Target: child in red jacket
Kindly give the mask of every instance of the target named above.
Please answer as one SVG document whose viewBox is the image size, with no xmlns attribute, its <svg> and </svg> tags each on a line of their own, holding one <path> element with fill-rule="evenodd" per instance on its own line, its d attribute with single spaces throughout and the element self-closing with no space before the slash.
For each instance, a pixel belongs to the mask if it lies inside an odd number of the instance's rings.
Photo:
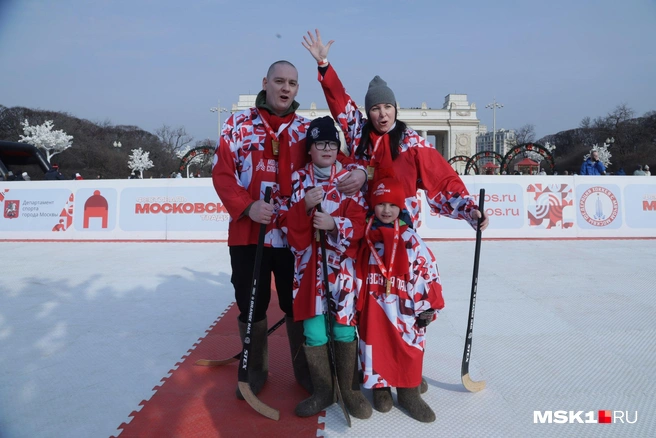
<svg viewBox="0 0 656 438">
<path fill-rule="evenodd" d="M 337 159 L 340 143 L 339 134 L 330 116 L 313 120 L 308 128 L 306 147 L 312 161 L 292 174 L 292 194 L 287 206 L 283 205 L 280 220 L 295 259 L 295 271 L 293 287 L 293 312 L 295 321 L 302 321 L 306 340 L 304 347 L 313 386 L 313 395 L 297 405 L 295 412 L 298 416 L 305 417 L 315 415 L 334 403 L 334 392 L 328 351 L 327 314 L 331 312 L 332 326 L 338 382 L 345 405 L 350 414 L 357 418 L 369 418 L 372 413 L 371 405 L 361 392 L 357 370 L 358 359 L 355 326 L 355 257 L 359 243 L 364 233 L 366 206 L 360 191 L 352 196 L 347 196 L 337 190 L 337 184 L 349 174 Z M 326 236 L 326 250 L 330 292 L 324 289 L 321 247 L 318 237 L 320 229 Z"/>
<path fill-rule="evenodd" d="M 358 329 L 360 337 L 360 359 L 364 375 L 363 388 L 373 388 L 374 408 L 381 412 L 388 412 L 393 406 L 391 387 L 397 387 L 398 402 L 414 418 L 423 422 L 435 421 L 435 413 L 420 397 L 426 326 L 437 317 L 434 312 L 444 307 L 441 285 L 435 257 L 419 236 L 412 228 L 407 210 L 403 210 L 405 199 L 403 188 L 399 182 L 392 178 L 382 178 L 370 187 L 371 201 L 375 214 L 367 222 L 364 240 L 357 257 L 357 276 L 361 289 L 357 303 L 358 313 Z"/>
</svg>

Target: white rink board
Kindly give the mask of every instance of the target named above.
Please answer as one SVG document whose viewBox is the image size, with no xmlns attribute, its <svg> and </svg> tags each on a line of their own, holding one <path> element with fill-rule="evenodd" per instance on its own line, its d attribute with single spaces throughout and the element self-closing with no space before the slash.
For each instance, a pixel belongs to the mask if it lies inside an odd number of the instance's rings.
<svg viewBox="0 0 656 438">
<path fill-rule="evenodd" d="M 111 180 L 0 182 L 0 240 L 227 240 L 229 217 L 214 189 L 210 178 L 186 179 Z M 486 189 L 485 211 L 492 218 L 485 238 L 533 239 L 604 238 L 656 238 L 656 179 L 650 177 L 620 176 L 462 176 L 470 193 L 477 197 L 481 187 Z M 466 223 L 442 217 L 429 211 L 422 192 L 419 197 L 422 210 L 417 228 L 422 237 L 429 239 L 473 238 L 472 228 Z"/>
</svg>

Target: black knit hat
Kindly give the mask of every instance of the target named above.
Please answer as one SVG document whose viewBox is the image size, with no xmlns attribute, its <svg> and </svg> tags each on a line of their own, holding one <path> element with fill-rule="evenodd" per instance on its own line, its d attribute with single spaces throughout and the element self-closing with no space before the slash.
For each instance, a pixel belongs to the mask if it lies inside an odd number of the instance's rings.
<svg viewBox="0 0 656 438">
<path fill-rule="evenodd" d="M 372 107 L 379 104 L 390 104 L 396 106 L 396 100 L 393 91 L 389 88 L 384 80 L 378 76 L 376 76 L 370 81 L 365 98 L 365 110 L 367 114 Z"/>
<path fill-rule="evenodd" d="M 306 150 L 309 151 L 313 143 L 320 141 L 334 141 L 341 145 L 339 133 L 335 126 L 333 119 L 329 116 L 326 116 L 318 118 L 311 121 L 306 139 Z"/>
</svg>

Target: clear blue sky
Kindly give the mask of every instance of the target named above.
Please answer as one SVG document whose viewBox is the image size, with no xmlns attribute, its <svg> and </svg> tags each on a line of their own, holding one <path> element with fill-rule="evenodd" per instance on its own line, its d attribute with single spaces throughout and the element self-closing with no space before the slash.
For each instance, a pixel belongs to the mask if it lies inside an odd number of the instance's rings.
<svg viewBox="0 0 656 438">
<path fill-rule="evenodd" d="M 257 93 L 269 64 L 283 58 L 298 66 L 300 89 L 297 99 L 304 109 L 315 101 L 320 109 L 327 106 L 316 77 L 316 63 L 300 44 L 305 31 L 319 27 L 325 40 L 335 39 L 329 58 L 356 101 L 362 104 L 368 83 L 376 73 L 389 83 L 402 107 L 416 107 L 425 101 L 430 107 L 441 108 L 447 93 L 465 93 L 478 107 L 478 118 L 492 130 L 492 111 L 483 107 L 495 98 L 505 107 L 497 111 L 497 128 L 513 129 L 532 122 L 539 137 L 578 126 L 582 118 L 603 116 L 624 102 L 639 115 L 656 108 L 656 1 L 650 0 L 455 1 L 371 0 L 294 1 L 152 0 L 0 0 L 0 104 L 60 111 L 94 121 L 136 125 L 151 132 L 164 124 L 183 127 L 197 140 L 217 137 L 217 115 L 208 109 L 218 104 L 228 107 L 237 102 L 239 94 Z"/>
</svg>

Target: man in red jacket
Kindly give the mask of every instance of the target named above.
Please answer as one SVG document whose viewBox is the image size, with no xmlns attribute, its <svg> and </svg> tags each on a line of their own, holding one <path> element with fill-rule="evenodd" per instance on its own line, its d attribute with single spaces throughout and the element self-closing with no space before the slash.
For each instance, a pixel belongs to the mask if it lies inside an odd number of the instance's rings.
<svg viewBox="0 0 656 438">
<path fill-rule="evenodd" d="M 304 342 L 302 322 L 293 322 L 292 289 L 294 273 L 294 258 L 287 244 L 287 240 L 278 223 L 278 214 L 282 200 L 291 195 L 291 173 L 305 165 L 306 160 L 305 139 L 309 120 L 295 113 L 299 105 L 295 100 L 298 90 L 298 72 L 289 61 L 278 61 L 271 65 L 262 83 L 262 91 L 257 95 L 255 107 L 231 115 L 223 126 L 213 163 L 212 178 L 215 189 L 230 216 L 228 240 L 232 270 L 231 281 L 235 289 L 235 297 L 240 313 L 238 321 L 242 341 L 245 335 L 256 249 L 260 225 L 267 224 L 267 229 L 260 273 L 257 301 L 253 317 L 252 337 L 253 347 L 249 361 L 249 383 L 254 394 L 258 393 L 265 383 L 268 375 L 267 328 L 266 314 L 270 300 L 271 273 L 274 274 L 279 306 L 286 315 L 287 330 L 296 380 L 311 393 L 311 384 L 302 347 Z M 263 200 L 266 187 L 272 187 L 271 201 L 267 203 Z M 242 397 L 237 388 L 237 397 Z"/>
</svg>

